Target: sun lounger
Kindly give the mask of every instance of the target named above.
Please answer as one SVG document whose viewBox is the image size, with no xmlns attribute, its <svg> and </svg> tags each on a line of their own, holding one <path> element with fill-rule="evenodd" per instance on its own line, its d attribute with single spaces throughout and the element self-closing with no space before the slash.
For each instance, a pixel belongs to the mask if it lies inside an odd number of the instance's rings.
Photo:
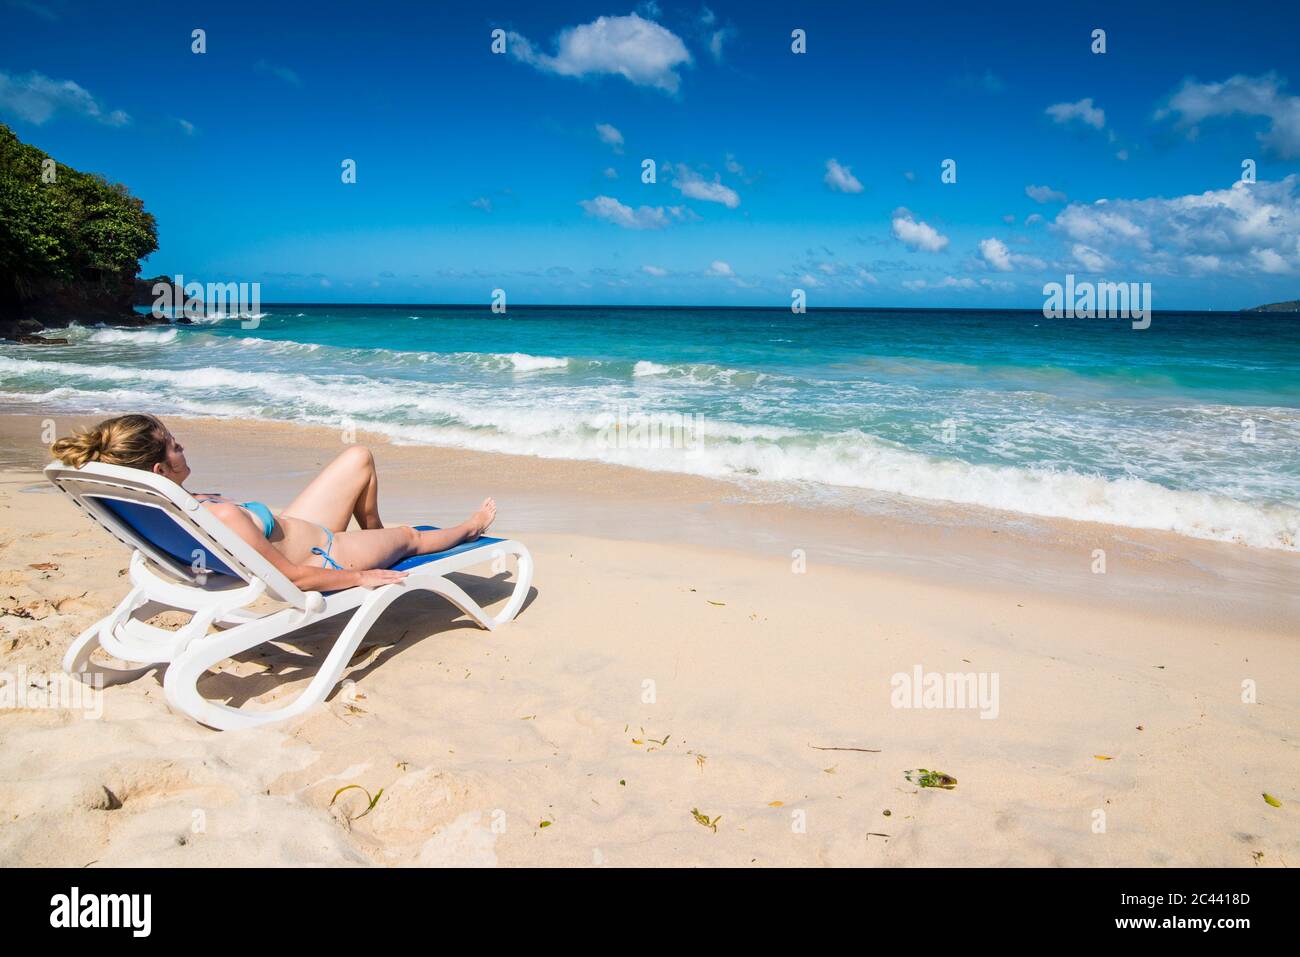
<svg viewBox="0 0 1300 957">
<path fill-rule="evenodd" d="M 402 582 L 371 589 L 357 587 L 328 593 L 303 592 L 185 490 L 169 480 L 143 470 L 93 463 L 78 469 L 54 463 L 45 468 L 46 477 L 97 522 L 134 551 L 128 570 L 133 588 L 113 612 L 81 634 L 67 651 L 62 666 L 75 677 L 102 675 L 105 685 L 132 679 L 165 664 L 164 689 L 170 707 L 221 731 L 250 727 L 300 715 L 327 698 L 361 642 L 389 604 L 403 595 L 421 589 L 443 596 L 481 626 L 491 630 L 514 619 L 529 592 L 533 568 L 530 552 L 519 542 L 485 537 L 436 554 L 410 557 L 392 567 L 409 573 Z M 353 614 L 307 687 L 292 702 L 270 710 L 239 709 L 205 699 L 197 686 L 210 667 L 264 643 L 284 639 L 317 622 L 346 612 Z M 509 555 L 517 560 L 515 588 L 499 613 L 491 615 L 446 575 L 490 562 L 503 572 Z M 155 614 L 174 609 L 193 615 L 189 623 L 174 632 L 146 623 Z M 97 647 L 134 667 L 123 669 L 90 661 Z M 247 607 L 266 596 L 283 606 L 258 614 Z"/>
</svg>

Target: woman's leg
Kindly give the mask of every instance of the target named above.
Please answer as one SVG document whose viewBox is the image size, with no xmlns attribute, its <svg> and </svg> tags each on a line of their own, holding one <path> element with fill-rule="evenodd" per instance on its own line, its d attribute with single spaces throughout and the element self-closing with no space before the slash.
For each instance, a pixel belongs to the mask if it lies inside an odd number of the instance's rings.
<svg viewBox="0 0 1300 957">
<path fill-rule="evenodd" d="M 384 528 L 378 511 L 378 480 L 373 455 L 365 446 L 353 445 L 343 450 L 307 487 L 285 510 L 283 514 L 313 522 L 336 532 L 345 531 L 351 518 L 355 517 L 361 529 L 371 530 Z"/>
<path fill-rule="evenodd" d="M 446 550 L 466 541 L 477 539 L 494 520 L 496 509 L 495 503 L 490 497 L 470 518 L 454 527 L 422 532 L 408 526 L 397 526 L 389 528 L 335 533 L 331 558 L 344 568 L 360 570 L 375 568 L 384 568 L 413 555 L 430 554 Z"/>
</svg>

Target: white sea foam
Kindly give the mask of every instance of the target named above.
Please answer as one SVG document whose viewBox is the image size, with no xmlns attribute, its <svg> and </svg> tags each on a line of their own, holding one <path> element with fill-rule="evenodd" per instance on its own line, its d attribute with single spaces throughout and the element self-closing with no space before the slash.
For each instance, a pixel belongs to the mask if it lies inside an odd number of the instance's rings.
<svg viewBox="0 0 1300 957">
<path fill-rule="evenodd" d="M 179 334 L 176 328 L 159 329 L 145 329 L 135 330 L 112 328 L 96 330 L 86 341 L 97 344 L 114 344 L 159 345 L 174 342 Z"/>
<path fill-rule="evenodd" d="M 557 458 L 614 462 L 640 468 L 728 478 L 823 484 L 1024 513 L 1170 531 L 1267 548 L 1295 550 L 1300 542 L 1300 514 L 1293 491 L 1270 504 L 1239 501 L 1222 494 L 1171 488 L 1138 477 L 1108 478 L 1065 467 L 982 464 L 925 454 L 853 429 L 821 434 L 796 428 L 704 418 L 695 424 L 698 441 L 689 449 L 613 447 L 601 438 L 616 391 L 598 401 L 567 389 L 547 393 L 551 401 L 531 401 L 533 385 L 466 389 L 461 384 L 402 380 L 377 381 L 366 376 L 244 371 L 216 365 L 181 370 L 0 356 L 0 399 L 92 409 L 147 407 L 155 411 L 234 417 L 245 415 L 334 425 L 344 418 L 400 441 Z M 526 371 L 558 369 L 570 360 L 515 353 L 493 358 L 502 367 Z M 1029 441 L 1035 436 L 1008 432 L 1007 442 Z M 271 346 L 309 346 L 256 340 Z"/>
<path fill-rule="evenodd" d="M 747 387 L 755 385 L 768 379 L 768 374 L 749 370 L 742 370 L 720 366 L 709 363 L 687 363 L 663 364 L 648 360 L 639 360 L 632 367 L 632 378 L 662 377 L 678 384 L 697 386 L 714 386 L 721 385 Z"/>
<path fill-rule="evenodd" d="M 570 361 L 566 358 L 543 356 L 536 356 L 523 353 L 512 353 L 498 358 L 506 358 L 517 371 L 533 371 L 566 368 Z"/>
</svg>

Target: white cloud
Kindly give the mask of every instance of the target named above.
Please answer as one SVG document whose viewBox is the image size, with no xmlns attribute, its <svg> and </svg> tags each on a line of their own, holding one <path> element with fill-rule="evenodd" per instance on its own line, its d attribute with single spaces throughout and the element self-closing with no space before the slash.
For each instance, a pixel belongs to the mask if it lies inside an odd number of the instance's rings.
<svg viewBox="0 0 1300 957">
<path fill-rule="evenodd" d="M 988 265 L 999 271 L 1011 271 L 1013 266 L 1009 249 L 1003 242 L 995 238 L 988 238 L 980 241 L 979 246 L 980 254 Z"/>
<path fill-rule="evenodd" d="M 1033 213 L 1026 217 L 1025 222 L 1026 226 L 1035 225 L 1044 221 L 1044 217 L 1038 213 Z"/>
<path fill-rule="evenodd" d="M 936 289 L 947 289 L 968 290 L 987 289 L 1006 290 L 1014 288 L 1014 284 L 1004 281 L 997 281 L 984 278 L 977 280 L 970 277 L 960 277 L 946 276 L 940 281 L 931 283 L 923 279 L 906 280 L 901 283 L 903 287 L 912 291 L 919 291 L 927 288 Z"/>
<path fill-rule="evenodd" d="M 556 40 L 557 52 L 551 55 L 537 51 L 528 39 L 517 33 L 507 33 L 508 51 L 517 59 L 543 71 L 571 77 L 604 74 L 618 74 L 634 84 L 676 93 L 681 85 L 677 69 L 692 62 L 691 55 L 680 38 L 659 24 L 633 13 L 626 16 L 599 17 L 593 22 L 563 29 Z"/>
<path fill-rule="evenodd" d="M 1284 274 L 1292 271 L 1292 264 L 1273 249 L 1264 248 L 1251 250 L 1251 254 L 1255 261 L 1259 270 L 1266 273 L 1277 274 Z"/>
<path fill-rule="evenodd" d="M 1057 202 L 1065 202 L 1069 199 L 1064 193 L 1044 185 L 1031 185 L 1025 186 L 1025 192 L 1028 197 L 1041 204 Z"/>
<path fill-rule="evenodd" d="M 131 122 L 130 116 L 121 110 L 105 112 L 96 98 L 76 82 L 69 80 L 55 80 L 37 72 L 32 72 L 22 76 L 13 75 L 0 71 L 0 112 L 10 113 L 36 125 L 42 125 L 61 112 L 80 115 L 109 126 L 123 126 Z"/>
<path fill-rule="evenodd" d="M 1086 262 L 1090 253 L 1130 263 L 1133 268 L 1173 273 L 1185 271 L 1191 256 L 1216 258 L 1221 272 L 1242 274 L 1300 272 L 1300 254 L 1296 237 L 1300 235 L 1300 177 L 1293 173 L 1282 180 L 1235 184 L 1228 188 L 1170 198 L 1102 200 L 1090 205 L 1071 204 L 1058 215 L 1052 227 L 1074 245 L 1075 258 Z M 1202 270 L 1210 260 L 1204 258 L 1190 261 Z"/>
<path fill-rule="evenodd" d="M 1049 106 L 1045 111 L 1057 124 L 1066 124 L 1074 119 L 1101 131 L 1105 125 L 1105 117 L 1104 110 L 1094 106 L 1092 98 L 1085 98 L 1073 103 L 1060 103 Z"/>
<path fill-rule="evenodd" d="M 828 187 L 834 191 L 857 194 L 863 191 L 863 187 L 859 180 L 852 174 L 851 168 L 840 164 L 836 159 L 832 158 L 827 161 L 824 181 Z"/>
<path fill-rule="evenodd" d="M 194 124 L 182 118 L 176 118 L 175 121 L 187 135 L 192 136 L 196 132 L 196 128 Z"/>
<path fill-rule="evenodd" d="M 731 27 L 726 27 L 712 32 L 708 41 L 708 48 L 715 62 L 721 62 L 723 55 L 723 47 L 725 42 L 735 35 L 736 31 Z"/>
<path fill-rule="evenodd" d="M 939 281 L 932 283 L 922 279 L 906 280 L 901 284 L 907 289 L 916 291 L 927 288 L 942 288 L 975 289 L 979 284 L 973 279 L 969 277 L 960 278 L 948 276 Z"/>
<path fill-rule="evenodd" d="M 489 213 L 493 211 L 493 205 L 490 198 L 486 197 L 478 197 L 470 202 L 470 206 Z"/>
<path fill-rule="evenodd" d="M 621 132 L 615 127 L 606 123 L 600 123 L 595 127 L 599 137 L 602 142 L 612 147 L 615 153 L 621 154 L 623 152 L 624 138 Z"/>
<path fill-rule="evenodd" d="M 1060 213 L 1055 222 L 1070 238 L 1087 242 L 1107 242 L 1129 244 L 1145 249 L 1151 248 L 1150 238 L 1146 227 L 1131 219 L 1127 213 L 1134 209 L 1129 201 L 1119 201 L 1113 209 L 1108 201 L 1103 200 L 1091 206 L 1072 204 Z M 1144 203 L 1160 201 L 1138 201 Z"/>
<path fill-rule="evenodd" d="M 1012 253 L 1004 242 L 996 238 L 989 238 L 979 241 L 979 251 L 986 265 L 995 270 L 1003 272 L 1009 272 L 1016 268 L 1043 269 L 1046 265 L 1042 260 L 1035 257 L 1021 254 Z"/>
<path fill-rule="evenodd" d="M 616 169 L 612 167 L 608 167 L 604 170 L 603 174 L 607 179 L 614 180 L 618 178 L 618 174 Z"/>
<path fill-rule="evenodd" d="M 1284 94 L 1280 89 L 1286 82 L 1272 72 L 1258 77 L 1251 77 L 1238 74 L 1220 83 L 1200 83 L 1189 79 L 1171 96 L 1167 107 L 1156 112 L 1156 119 L 1177 113 L 1179 125 L 1195 130 L 1195 125 L 1206 119 L 1237 114 L 1266 117 L 1270 122 L 1270 128 L 1259 135 L 1260 142 L 1284 158 L 1300 158 L 1300 97 Z"/>
<path fill-rule="evenodd" d="M 663 277 L 668 275 L 668 270 L 654 265 L 643 265 L 642 271 L 651 276 L 658 277 Z"/>
<path fill-rule="evenodd" d="M 589 200 L 583 200 L 578 204 L 591 216 L 614 224 L 623 228 L 640 230 L 664 228 L 674 221 L 683 218 L 683 207 L 659 207 L 641 206 L 635 209 L 622 203 L 613 197 L 601 195 Z"/>
<path fill-rule="evenodd" d="M 907 209 L 896 210 L 892 223 L 892 229 L 895 237 L 913 248 L 929 252 L 940 252 L 950 243 L 948 237 L 942 235 L 926 223 L 916 221 Z"/>
<path fill-rule="evenodd" d="M 720 176 L 715 175 L 712 181 L 707 180 L 684 164 L 678 164 L 675 168 L 675 178 L 672 185 L 686 197 L 704 201 L 720 203 L 728 208 L 737 208 L 740 204 L 740 198 L 736 192 L 720 182 Z"/>
<path fill-rule="evenodd" d="M 1071 252 L 1076 262 L 1085 270 L 1089 272 L 1100 272 L 1112 264 L 1110 260 L 1093 248 L 1081 243 L 1076 243 L 1072 248 Z"/>
<path fill-rule="evenodd" d="M 258 61 L 255 65 L 255 70 L 272 74 L 285 82 L 297 87 L 302 87 L 302 80 L 296 72 L 288 67 L 271 63 L 263 59 Z"/>
<path fill-rule="evenodd" d="M 706 271 L 706 275 L 720 277 L 734 277 L 734 273 L 731 267 L 727 262 L 719 260 L 714 260 Z"/>
</svg>

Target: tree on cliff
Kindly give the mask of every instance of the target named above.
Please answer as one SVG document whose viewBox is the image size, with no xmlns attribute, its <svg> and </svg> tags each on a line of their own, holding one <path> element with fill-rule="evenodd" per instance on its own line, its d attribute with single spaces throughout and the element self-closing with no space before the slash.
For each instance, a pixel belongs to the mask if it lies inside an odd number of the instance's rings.
<svg viewBox="0 0 1300 957">
<path fill-rule="evenodd" d="M 0 123 L 0 320 L 36 316 L 62 324 L 77 319 L 130 313 L 134 278 L 139 268 L 139 259 L 157 249 L 156 220 L 123 185 L 111 183 L 98 174 L 84 173 L 51 161 L 47 154 L 21 142 L 9 128 Z M 69 311 L 82 314 L 57 315 Z"/>
</svg>

